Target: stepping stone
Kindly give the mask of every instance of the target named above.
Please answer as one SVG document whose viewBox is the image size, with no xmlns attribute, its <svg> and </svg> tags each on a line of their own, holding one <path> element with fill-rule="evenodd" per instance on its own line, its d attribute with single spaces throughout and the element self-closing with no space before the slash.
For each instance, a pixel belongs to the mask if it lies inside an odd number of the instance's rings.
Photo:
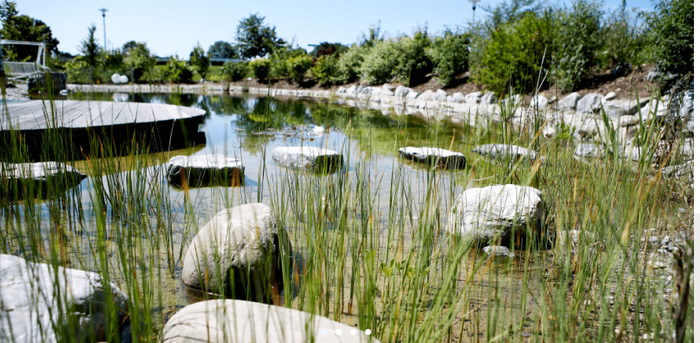
<svg viewBox="0 0 700 343">
<path fill-rule="evenodd" d="M 73 334 L 76 341 L 86 341 L 93 336 L 96 341 L 107 341 L 105 329 L 107 325 L 105 309 L 106 285 L 97 273 L 53 266 L 41 263 L 33 263 L 12 255 L 0 255 L 0 298 L 2 302 L 0 309 L 0 340 L 20 343 L 41 342 L 57 342 L 59 338 L 54 330 L 54 326 L 75 323 Z M 123 323 L 128 314 L 127 297 L 114 283 L 110 283 L 111 302 L 116 310 L 119 323 Z M 61 322 L 68 319 L 69 323 Z"/>
<path fill-rule="evenodd" d="M 41 188 L 42 196 L 51 195 L 50 192 L 63 192 L 76 186 L 88 176 L 83 174 L 67 164 L 54 162 L 21 163 L 17 164 L 0 162 L 0 177 L 5 184 L 7 192 L 0 193 L 0 197 L 7 197 L 12 198 L 16 195 L 20 199 L 25 197 L 24 191 L 32 182 L 36 193 Z M 14 194 L 15 185 L 19 194 Z"/>
<path fill-rule="evenodd" d="M 460 235 L 472 240 L 476 245 L 483 246 L 491 245 L 495 242 L 502 243 L 510 239 L 511 234 L 520 235 L 525 235 L 529 225 L 531 230 L 539 231 L 543 207 L 540 191 L 532 187 L 509 184 L 505 185 L 497 185 L 480 188 L 474 188 L 464 191 L 456 201 L 454 206 L 448 217 L 447 231 Z M 540 232 L 533 232 L 535 236 Z"/>
<path fill-rule="evenodd" d="M 181 155 L 171 158 L 167 165 L 167 173 L 170 183 L 179 186 L 186 184 L 190 187 L 213 186 L 237 186 L 242 184 L 244 180 L 244 167 L 240 160 L 220 154 L 208 154 L 206 155 L 184 156 Z"/>
<path fill-rule="evenodd" d="M 183 260 L 182 280 L 185 285 L 196 289 L 218 293 L 223 288 L 227 293 L 234 286 L 238 297 L 248 296 L 262 300 L 269 297 L 275 277 L 281 278 L 279 267 L 280 251 L 277 226 L 270 208 L 263 203 L 252 203 L 223 210 L 218 213 L 205 225 L 201 228 L 188 247 Z M 229 284 L 233 278 L 235 284 Z M 244 289 L 248 285 L 253 289 Z M 283 284 L 278 282 L 279 287 Z"/>
<path fill-rule="evenodd" d="M 537 152 L 515 145 L 495 144 L 486 144 L 484 145 L 479 145 L 471 151 L 473 152 L 493 158 L 504 160 L 517 159 L 528 156 L 532 162 L 537 158 Z"/>
<path fill-rule="evenodd" d="M 375 339 L 365 334 L 364 328 L 355 328 L 329 319 L 324 317 L 293 309 L 240 300 L 208 300 L 187 306 L 174 315 L 166 324 L 163 330 L 163 343 L 196 342 L 262 342 L 293 343 L 308 342 L 355 343 L 365 342 L 380 343 Z"/>
<path fill-rule="evenodd" d="M 404 147 L 399 149 L 399 153 L 402 157 L 431 165 L 436 165 L 452 169 L 463 169 L 466 165 L 466 158 L 463 154 L 444 149 L 429 147 Z"/>
<path fill-rule="evenodd" d="M 487 246 L 482 249 L 484 252 L 491 256 L 498 257 L 515 257 L 515 254 L 510 251 L 507 247 L 503 246 Z"/>
<path fill-rule="evenodd" d="M 272 158 L 275 163 L 287 168 L 299 170 L 311 170 L 317 172 L 332 172 L 340 168 L 343 164 L 343 156 L 339 153 L 333 150 L 319 148 L 311 146 L 305 146 L 301 147 L 279 147 L 274 149 L 272 153 Z"/>
</svg>

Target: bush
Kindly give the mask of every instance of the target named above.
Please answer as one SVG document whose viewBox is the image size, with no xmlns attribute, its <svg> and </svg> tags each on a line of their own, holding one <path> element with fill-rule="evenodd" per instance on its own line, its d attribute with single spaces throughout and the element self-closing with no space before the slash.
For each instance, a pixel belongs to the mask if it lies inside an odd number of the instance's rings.
<svg viewBox="0 0 700 343">
<path fill-rule="evenodd" d="M 483 67 L 479 72 L 479 81 L 491 90 L 503 94 L 509 90 L 509 86 L 514 88 L 516 92 L 527 90 L 533 90 L 535 84 L 546 47 L 551 46 L 551 37 L 552 21 L 550 16 L 527 13 L 514 24 L 506 24 L 490 31 L 491 40 L 485 45 L 482 60 Z M 543 68 L 549 69 L 549 58 L 545 58 Z"/>
<path fill-rule="evenodd" d="M 248 72 L 248 66 L 246 62 L 235 62 L 229 61 L 224 64 L 220 75 L 227 75 L 231 81 L 237 81 L 242 79 L 246 77 Z"/>
<path fill-rule="evenodd" d="M 427 51 L 434 65 L 433 70 L 438 76 L 439 83 L 445 85 L 454 79 L 454 77 L 468 70 L 469 49 L 468 48 L 470 41 L 466 34 L 454 34 L 450 31 L 446 31 L 443 37 L 435 40 L 432 48 Z"/>
<path fill-rule="evenodd" d="M 88 63 L 84 60 L 82 56 L 78 56 L 68 61 L 64 65 L 67 76 L 67 81 L 70 83 L 89 83 L 89 75 L 88 73 L 89 67 Z"/>
<path fill-rule="evenodd" d="M 579 85 L 582 80 L 588 73 L 589 68 L 595 64 L 595 53 L 598 46 L 598 32 L 600 28 L 600 20 L 602 13 L 599 9 L 599 4 L 582 0 L 575 1 L 571 11 L 562 11 L 556 24 L 556 34 L 554 38 L 554 51 L 556 62 L 557 87 L 569 92 Z"/>
<path fill-rule="evenodd" d="M 390 80 L 395 73 L 395 68 L 401 52 L 397 44 L 391 41 L 377 41 L 369 50 L 365 57 L 360 69 L 362 74 L 362 78 L 367 82 L 371 84 L 378 84 L 385 83 Z"/>
<path fill-rule="evenodd" d="M 650 44 L 647 32 L 639 21 L 639 16 L 635 14 L 636 10 L 628 11 L 624 2 L 621 6 L 609 16 L 609 23 L 605 25 L 600 31 L 599 35 L 602 41 L 599 45 L 603 47 L 597 57 L 599 65 L 606 68 L 615 66 L 619 63 L 627 62 L 636 65 L 643 63 L 643 54 L 644 48 Z"/>
<path fill-rule="evenodd" d="M 427 74 L 431 72 L 433 68 L 433 64 L 427 52 L 432 47 L 432 42 L 427 33 L 427 30 L 420 30 L 414 34 L 414 38 L 404 37 L 397 42 L 400 53 L 397 60 L 395 68 L 395 73 L 399 80 L 406 86 L 411 86 L 415 84 Z"/>
<path fill-rule="evenodd" d="M 337 79 L 338 75 L 338 66 L 337 59 L 332 55 L 323 55 L 317 59 L 316 63 L 311 70 L 312 75 L 317 82 L 321 84 L 325 84 L 333 82 Z"/>
<path fill-rule="evenodd" d="M 660 0 L 655 7 L 655 11 L 646 14 L 645 18 L 650 31 L 650 38 L 649 53 L 651 58 L 658 63 L 659 70 L 666 72 L 685 74 L 693 71 L 694 63 L 694 52 L 693 48 L 694 38 L 693 24 L 694 14 L 693 0 Z"/>
<path fill-rule="evenodd" d="M 285 46 L 278 49 L 273 53 L 271 57 L 272 67 L 271 72 L 273 76 L 281 78 L 287 78 L 292 76 L 292 74 L 289 65 L 289 61 L 293 58 L 299 56 L 307 55 L 306 50 L 299 48 L 290 48 L 289 46 Z"/>
<path fill-rule="evenodd" d="M 257 59 L 250 62 L 250 67 L 255 77 L 260 80 L 267 80 L 270 74 L 272 63 L 269 59 Z"/>
<path fill-rule="evenodd" d="M 165 76 L 170 82 L 177 83 L 190 83 L 193 76 L 193 72 L 191 68 L 186 61 L 180 60 L 176 57 L 171 57 L 168 61 L 165 67 Z"/>
<path fill-rule="evenodd" d="M 361 66 L 364 60 L 364 56 L 367 50 L 354 44 L 350 49 L 339 57 L 337 65 L 338 67 L 338 80 L 344 83 L 353 82 L 358 79 L 361 74 Z"/>
<path fill-rule="evenodd" d="M 201 46 L 197 45 L 193 50 L 190 55 L 190 63 L 194 70 L 198 72 L 202 79 L 206 79 L 206 75 L 208 70 L 210 61 L 206 54 Z"/>
<path fill-rule="evenodd" d="M 125 63 L 127 67 L 131 68 L 132 72 L 132 81 L 135 82 L 140 81 L 147 72 L 150 77 L 150 81 L 154 80 L 153 74 L 156 63 L 155 57 L 151 56 L 150 52 L 145 43 L 135 43 L 135 46 L 127 51 L 127 56 L 125 60 Z"/>
<path fill-rule="evenodd" d="M 288 64 L 290 73 L 292 78 L 298 83 L 302 82 L 304 78 L 306 73 L 312 66 L 313 60 L 309 55 L 300 56 L 294 57 L 288 60 Z"/>
</svg>

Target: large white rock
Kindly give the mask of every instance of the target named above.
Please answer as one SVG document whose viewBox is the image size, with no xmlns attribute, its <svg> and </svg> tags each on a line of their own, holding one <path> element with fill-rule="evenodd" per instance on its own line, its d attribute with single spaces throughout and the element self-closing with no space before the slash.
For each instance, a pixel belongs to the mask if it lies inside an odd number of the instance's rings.
<svg viewBox="0 0 700 343">
<path fill-rule="evenodd" d="M 603 158 L 606 154 L 605 149 L 593 143 L 579 143 L 575 149 L 574 155 L 582 157 L 591 158 Z"/>
<path fill-rule="evenodd" d="M 581 98 L 580 94 L 576 92 L 573 92 L 557 102 L 556 109 L 560 111 L 575 111 L 577 107 L 578 102 Z"/>
<path fill-rule="evenodd" d="M 23 191 L 25 187 L 28 187 L 29 183 L 33 183 L 35 191 L 41 190 L 43 195 L 50 195 L 49 192 L 54 191 L 61 192 L 76 186 L 87 176 L 83 174 L 67 164 L 57 162 L 13 163 L 0 162 L 0 178 L 3 179 L 9 190 L 13 190 L 16 186 L 19 194 L 0 193 L 0 196 L 5 195 L 12 197 L 16 195 L 20 198 L 26 196 Z M 49 187 L 50 183 L 53 186 Z"/>
<path fill-rule="evenodd" d="M 598 113 L 601 107 L 602 97 L 599 93 L 589 93 L 581 98 L 577 103 L 576 108 L 576 112 L 584 113 L 589 114 Z"/>
<path fill-rule="evenodd" d="M 508 257 L 510 258 L 515 257 L 515 254 L 510 251 L 507 247 L 503 246 L 487 246 L 482 249 L 485 253 L 486 253 L 491 256 L 498 257 Z"/>
<path fill-rule="evenodd" d="M 323 149 L 311 146 L 304 146 L 302 147 L 279 147 L 274 149 L 272 155 L 273 161 L 285 167 L 300 170 L 332 171 L 343 165 L 343 156 L 339 153 L 333 150 L 327 149 Z"/>
<path fill-rule="evenodd" d="M 360 329 L 336 322 L 324 317 L 292 309 L 240 300 L 209 300 L 190 305 L 184 308 L 177 313 L 168 321 L 163 330 L 163 343 L 196 342 L 260 342 L 293 343 L 310 342 L 355 343 L 366 342 L 379 343 L 379 341 L 368 336 Z"/>
<path fill-rule="evenodd" d="M 431 90 L 426 90 L 426 91 L 420 94 L 417 98 L 417 100 L 432 100 L 433 97 L 435 93 Z"/>
<path fill-rule="evenodd" d="M 190 186 L 224 185 L 231 186 L 238 186 L 243 182 L 245 169 L 241 161 L 235 158 L 226 156 L 222 154 L 204 154 L 206 155 L 183 156 L 181 155 L 171 158 L 167 165 L 167 172 L 170 182 L 174 184 L 181 185 L 186 182 Z"/>
<path fill-rule="evenodd" d="M 435 164 L 449 168 L 464 168 L 466 164 L 466 158 L 463 154 L 444 149 L 429 147 L 403 147 L 399 149 L 399 154 L 404 157 L 421 162 L 431 164 Z"/>
<path fill-rule="evenodd" d="M 606 115 L 612 118 L 618 118 L 624 116 L 632 115 L 638 112 L 638 108 L 642 108 L 649 100 L 649 98 L 640 98 L 639 101 L 639 107 L 636 99 L 626 99 L 612 100 L 604 102 L 603 105 Z"/>
<path fill-rule="evenodd" d="M 497 99 L 495 93 L 488 91 L 490 92 L 486 92 L 481 98 L 480 103 L 488 105 L 489 104 L 495 104 Z"/>
<path fill-rule="evenodd" d="M 451 98 L 451 102 L 458 103 L 463 103 L 465 99 L 464 95 L 460 92 L 455 92 L 457 93 L 452 94 Z"/>
<path fill-rule="evenodd" d="M 531 161 L 537 159 L 537 152 L 518 146 L 514 145 L 496 144 L 486 144 L 482 145 L 479 145 L 471 151 L 479 154 L 493 158 L 504 160 L 511 159 L 518 159 L 522 157 L 529 157 Z"/>
<path fill-rule="evenodd" d="M 417 99 L 417 98 L 419 95 L 419 93 L 411 89 L 409 89 L 409 91 L 406 95 L 406 99 L 408 100 L 412 100 Z"/>
<path fill-rule="evenodd" d="M 444 90 L 440 89 L 436 90 L 438 91 L 435 91 L 432 97 L 432 100 L 437 101 L 445 101 L 447 96 L 447 94 Z"/>
<path fill-rule="evenodd" d="M 467 94 L 465 97 L 464 102 L 471 105 L 479 104 L 480 100 L 482 97 L 482 93 L 480 92 L 474 92 Z"/>
<path fill-rule="evenodd" d="M 241 292 L 238 283 L 243 275 L 257 289 L 249 290 L 249 294 L 262 295 L 268 288 L 272 273 L 277 272 L 280 251 L 277 227 L 271 210 L 267 205 L 260 203 L 252 203 L 223 210 L 218 213 L 205 225 L 201 228 L 188 247 L 184 258 L 182 274 L 182 280 L 185 285 L 198 289 L 217 292 L 223 287 L 230 286 L 229 281 L 232 275 L 236 283 L 237 291 Z"/>
<path fill-rule="evenodd" d="M 542 111 L 546 110 L 548 102 L 547 98 L 541 95 L 536 95 L 538 96 L 533 97 L 530 102 L 530 107 L 538 109 L 540 111 Z"/>
<path fill-rule="evenodd" d="M 56 268 L 42 263 L 32 263 L 13 255 L 0 255 L 0 337 L 0 341 L 22 343 L 27 342 L 57 342 L 59 338 L 54 331 L 54 325 L 68 325 L 72 322 L 78 324 L 73 328 L 78 342 L 93 336 L 98 341 L 105 340 L 106 317 L 105 306 L 107 285 L 97 273 L 60 267 Z M 113 282 L 109 286 L 113 304 L 117 311 L 117 319 L 121 324 L 127 313 L 127 297 Z"/>
<path fill-rule="evenodd" d="M 539 234 L 539 222 L 542 215 L 543 205 L 540 191 L 532 187 L 508 184 L 506 185 L 497 185 L 480 188 L 474 188 L 464 191 L 457 200 L 448 218 L 447 230 L 473 240 L 478 245 L 490 245 L 494 241 L 510 238 L 511 234 L 524 234 L 529 224 L 534 234 Z"/>
</svg>

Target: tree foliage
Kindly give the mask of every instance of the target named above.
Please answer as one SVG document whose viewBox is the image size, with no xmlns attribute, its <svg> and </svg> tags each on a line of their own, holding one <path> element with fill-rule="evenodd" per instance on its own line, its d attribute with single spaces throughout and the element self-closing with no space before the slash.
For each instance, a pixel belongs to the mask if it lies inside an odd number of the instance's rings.
<svg viewBox="0 0 700 343">
<path fill-rule="evenodd" d="M 192 79 L 193 73 L 191 68 L 185 60 L 179 60 L 177 56 L 174 56 L 169 58 L 166 64 L 165 69 L 165 75 L 168 80 L 174 83 L 190 83 Z"/>
<path fill-rule="evenodd" d="M 94 67 L 98 65 L 100 61 L 100 55 L 102 50 L 99 45 L 97 38 L 95 36 L 96 27 L 93 23 L 88 29 L 88 36 L 82 40 L 80 45 L 78 48 L 79 52 L 84 55 L 84 60 L 90 67 Z"/>
<path fill-rule="evenodd" d="M 262 81 L 263 80 L 267 80 L 269 77 L 272 65 L 271 59 L 257 59 L 252 61 L 249 65 L 255 77 Z"/>
<path fill-rule="evenodd" d="M 313 51 L 310 54 L 316 58 L 320 58 L 322 56 L 331 55 L 337 58 L 341 54 L 347 51 L 348 47 L 340 43 L 336 43 L 322 42 L 314 47 Z"/>
<path fill-rule="evenodd" d="M 692 0 L 659 0 L 655 7 L 655 12 L 648 13 L 645 18 L 650 30 L 651 41 L 650 50 L 652 59 L 658 63 L 658 68 L 662 71 L 685 74 L 692 71 L 694 66 L 694 5 Z"/>
<path fill-rule="evenodd" d="M 412 38 L 408 37 L 403 37 L 397 43 L 400 51 L 395 69 L 395 73 L 401 82 L 407 86 L 411 86 L 415 84 L 427 74 L 431 72 L 433 68 L 433 63 L 428 53 L 432 45 L 432 41 L 427 33 L 427 28 L 417 30 Z"/>
<path fill-rule="evenodd" d="M 209 47 L 207 54 L 209 58 L 226 59 L 234 59 L 239 57 L 237 50 L 229 42 L 221 41 L 217 41 Z"/>
<path fill-rule="evenodd" d="M 247 76 L 248 70 L 248 66 L 247 62 L 236 62 L 228 61 L 223 65 L 222 72 L 221 70 L 222 75 L 227 75 L 231 81 L 237 81 L 242 79 Z"/>
<path fill-rule="evenodd" d="M 469 48 L 470 40 L 467 34 L 463 33 L 459 34 L 453 33 L 447 29 L 442 37 L 436 38 L 428 52 L 433 64 L 433 73 L 437 74 L 439 83 L 444 85 L 450 82 L 458 75 L 468 70 Z"/>
<path fill-rule="evenodd" d="M 247 58 L 262 57 L 272 53 L 278 48 L 285 44 L 284 40 L 277 37 L 276 28 L 267 26 L 264 22 L 265 17 L 252 14 L 249 17 L 241 20 L 237 28 L 236 41 L 236 46 L 239 50 L 242 57 Z"/>
<path fill-rule="evenodd" d="M 149 49 L 145 43 L 141 42 L 134 42 L 134 46 L 125 52 L 126 56 L 125 63 L 128 67 L 132 69 L 132 78 L 134 82 L 139 81 L 146 72 L 153 80 L 153 69 L 156 63 L 156 57 L 152 56 Z"/>
<path fill-rule="evenodd" d="M 2 28 L 0 31 L 4 39 L 11 40 L 38 42 L 46 42 L 47 52 L 58 54 L 58 47 L 59 41 L 53 37 L 50 27 L 40 20 L 32 18 L 26 15 L 19 15 L 15 2 L 5 0 L 0 6 L 0 19 L 2 22 Z M 37 55 L 37 48 L 33 46 L 9 45 L 2 47 L 5 54 L 9 59 L 23 61 L 36 59 Z"/>
<path fill-rule="evenodd" d="M 599 47 L 599 41 L 597 33 L 600 29 L 602 13 L 599 8 L 599 4 L 594 2 L 579 0 L 574 2 L 570 11 L 562 11 L 557 21 L 557 26 L 553 40 L 556 60 L 556 75 L 558 87 L 569 92 L 579 85 L 583 78 L 589 74 L 589 68 L 595 64 L 596 51 Z"/>
<path fill-rule="evenodd" d="M 202 79 L 206 79 L 206 75 L 208 70 L 210 61 L 203 49 L 198 43 L 197 45 L 190 54 L 190 65 L 201 75 Z"/>
<path fill-rule="evenodd" d="M 301 83 L 304 79 L 307 71 L 312 67 L 313 61 L 312 57 L 307 54 L 302 55 L 291 58 L 288 62 L 289 68 L 292 77 L 297 83 Z"/>
</svg>

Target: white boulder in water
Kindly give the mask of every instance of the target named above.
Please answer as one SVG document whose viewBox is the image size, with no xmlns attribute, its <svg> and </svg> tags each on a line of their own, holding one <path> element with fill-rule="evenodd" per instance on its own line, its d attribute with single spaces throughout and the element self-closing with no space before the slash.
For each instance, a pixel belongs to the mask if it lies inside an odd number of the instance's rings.
<svg viewBox="0 0 700 343">
<path fill-rule="evenodd" d="M 461 153 L 439 148 L 429 147 L 403 147 L 399 149 L 399 154 L 403 157 L 411 159 L 420 162 L 427 163 L 433 165 L 443 166 L 449 168 L 464 168 L 466 164 L 466 157 Z"/>
</svg>

